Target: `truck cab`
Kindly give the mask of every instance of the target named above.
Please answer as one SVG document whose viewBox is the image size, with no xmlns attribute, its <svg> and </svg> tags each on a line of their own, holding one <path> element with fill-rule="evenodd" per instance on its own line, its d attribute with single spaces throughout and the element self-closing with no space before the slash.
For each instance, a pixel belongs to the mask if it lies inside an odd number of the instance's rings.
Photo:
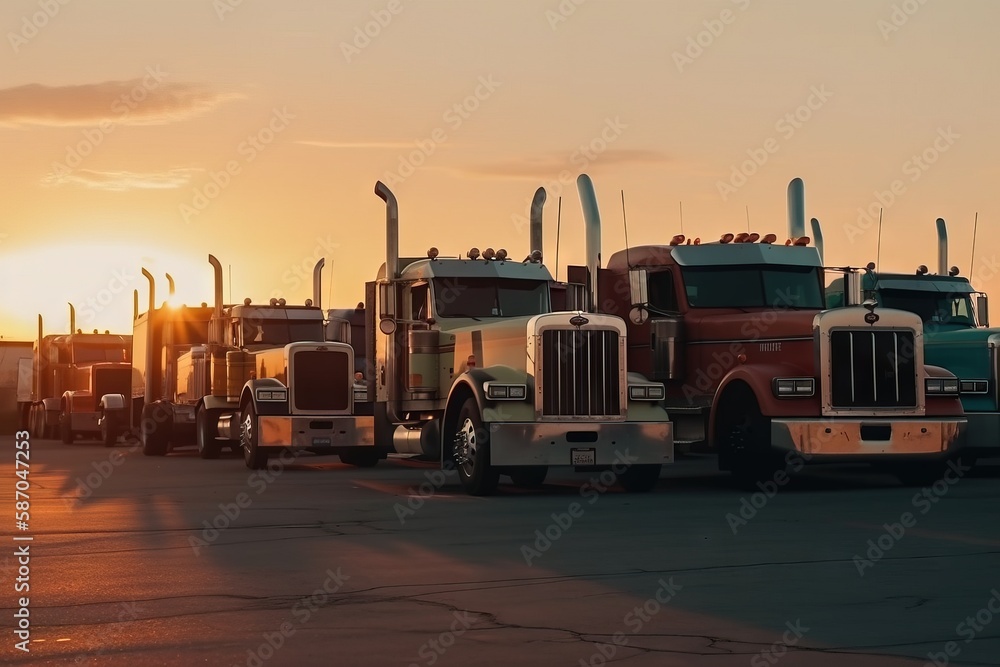
<svg viewBox="0 0 1000 667">
<path fill-rule="evenodd" d="M 677 440 L 696 450 L 717 452 L 720 468 L 751 484 L 789 464 L 799 468 L 806 463 L 865 461 L 889 467 L 907 484 L 934 479 L 942 463 L 964 446 L 965 419 L 948 371 L 925 363 L 923 326 L 916 315 L 872 303 L 827 311 L 824 297 L 825 273 L 818 251 L 802 236 L 778 244 L 776 236 L 747 233 L 723 235 L 717 242 L 704 243 L 677 235 L 668 244 L 633 247 L 614 253 L 597 275 L 601 312 L 629 313 L 630 368 L 666 385 L 665 405 L 675 423 Z M 587 281 L 594 272 L 575 266 L 571 273 Z M 597 208 L 595 199 L 583 208 Z M 584 198 L 594 195 L 581 187 Z"/>
<path fill-rule="evenodd" d="M 380 182 L 375 191 L 387 204 L 387 254 L 374 282 L 366 284 L 367 346 L 372 372 L 370 394 L 374 397 L 375 438 L 378 445 L 440 461 L 443 468 L 457 470 L 464 489 L 475 496 L 493 493 L 502 474 L 521 486 L 541 485 L 550 466 L 615 470 L 618 482 L 627 490 L 644 491 L 655 486 L 662 464 L 673 460 L 672 431 L 666 412 L 647 394 L 663 387 L 626 372 L 626 328 L 620 317 L 552 311 L 550 293 L 553 280 L 536 247 L 523 262 L 510 258 L 505 250 L 472 248 L 461 256 L 445 257 L 432 247 L 423 258 L 398 256 L 398 208 L 393 194 Z M 532 207 L 534 238 L 540 237 L 542 189 Z"/>
</svg>

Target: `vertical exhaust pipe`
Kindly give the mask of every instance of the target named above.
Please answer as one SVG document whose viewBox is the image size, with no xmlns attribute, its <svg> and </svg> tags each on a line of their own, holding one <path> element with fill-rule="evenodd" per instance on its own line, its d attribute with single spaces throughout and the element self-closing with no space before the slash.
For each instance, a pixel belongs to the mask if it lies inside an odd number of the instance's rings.
<svg viewBox="0 0 1000 667">
<path fill-rule="evenodd" d="M 949 270 L 948 263 L 948 234 L 945 220 L 939 217 L 936 222 L 938 241 L 938 274 L 943 276 L 948 274 Z"/>
<path fill-rule="evenodd" d="M 816 218 L 811 218 L 811 233 L 814 244 L 819 253 L 821 265 L 824 263 L 824 242 L 822 230 L 819 220 Z"/>
<path fill-rule="evenodd" d="M 154 361 L 158 355 L 154 354 L 154 330 L 155 322 L 154 318 L 155 306 L 155 283 L 153 275 L 146 269 L 141 268 L 142 275 L 149 281 L 149 295 L 146 328 L 145 368 L 144 379 L 145 404 L 150 404 L 155 400 L 154 391 Z"/>
<path fill-rule="evenodd" d="M 322 309 L 322 299 L 321 295 L 322 291 L 322 272 L 325 265 L 325 258 L 320 258 L 314 267 L 313 274 L 313 306 Z"/>
<path fill-rule="evenodd" d="M 539 187 L 534 194 L 530 207 L 529 256 L 536 250 L 543 254 L 543 207 L 546 201 L 547 195 L 544 187 Z"/>
<path fill-rule="evenodd" d="M 173 297 L 175 293 L 175 284 L 174 280 L 171 275 L 169 273 L 165 274 L 168 284 L 168 297 Z"/>
<path fill-rule="evenodd" d="M 389 188 L 379 180 L 375 186 L 375 194 L 385 201 L 386 207 L 386 278 L 391 280 L 399 278 L 399 256 L 398 245 L 399 229 L 398 206 L 396 198 Z"/>
<path fill-rule="evenodd" d="M 209 254 L 208 259 L 214 270 L 214 317 L 221 317 L 223 309 L 223 271 L 220 261 L 213 255 Z"/>
<path fill-rule="evenodd" d="M 805 211 L 804 184 L 802 178 L 795 178 L 789 184 L 787 191 L 788 225 L 788 231 L 789 237 L 793 239 L 805 236 L 805 228 L 806 224 Z"/>
<path fill-rule="evenodd" d="M 599 303 L 598 280 L 598 273 L 601 266 L 601 224 L 599 208 L 593 183 L 588 174 L 582 174 L 577 178 L 577 183 L 585 220 L 586 232 L 586 254 L 589 279 L 589 290 L 590 312 L 595 312 Z"/>
<path fill-rule="evenodd" d="M 139 293 L 136 288 L 133 292 L 133 321 L 137 320 L 139 315 Z"/>
<path fill-rule="evenodd" d="M 213 255 L 209 254 L 208 259 L 214 270 L 214 309 L 209 328 L 209 343 L 213 343 L 219 345 L 224 345 L 224 338 L 225 340 L 222 318 L 224 301 L 223 300 L 223 271 L 220 261 Z"/>
<path fill-rule="evenodd" d="M 77 330 L 76 327 L 76 317 L 75 308 L 72 303 L 69 303 L 69 330 L 70 334 L 75 334 Z"/>
<path fill-rule="evenodd" d="M 42 368 L 46 361 L 42 356 L 43 352 L 42 344 L 43 334 L 43 318 L 41 314 L 38 314 L 37 321 L 37 358 L 34 359 L 33 368 L 33 380 L 32 384 L 34 393 L 33 400 L 41 400 L 42 396 L 42 389 L 41 385 L 43 378 L 43 373 Z"/>
</svg>

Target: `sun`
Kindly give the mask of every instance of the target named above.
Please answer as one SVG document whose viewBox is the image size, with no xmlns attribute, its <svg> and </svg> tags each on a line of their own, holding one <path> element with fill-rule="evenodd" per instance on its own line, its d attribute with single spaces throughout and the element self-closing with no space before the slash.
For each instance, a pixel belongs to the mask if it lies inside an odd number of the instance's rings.
<svg viewBox="0 0 1000 667">
<path fill-rule="evenodd" d="M 174 305 L 207 303 L 212 297 L 212 273 L 205 259 L 166 248 L 151 248 L 128 243 L 81 244 L 38 245 L 7 252 L 0 258 L 0 279 L 8 288 L 0 305 L 0 335 L 7 340 L 32 340 L 37 334 L 37 315 L 42 315 L 44 333 L 66 332 L 70 325 L 70 303 L 75 307 L 75 322 L 78 329 L 131 333 L 135 293 L 138 289 L 138 311 L 145 312 L 149 301 L 149 282 L 141 272 L 144 267 L 154 277 L 156 305 L 168 301 Z M 169 295 L 167 273 L 174 279 L 176 293 Z"/>
</svg>

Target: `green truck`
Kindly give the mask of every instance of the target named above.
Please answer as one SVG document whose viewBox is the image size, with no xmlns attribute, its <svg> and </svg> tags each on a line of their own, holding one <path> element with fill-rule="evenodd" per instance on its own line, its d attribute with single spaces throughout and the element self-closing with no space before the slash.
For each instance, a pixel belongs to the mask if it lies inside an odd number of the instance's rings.
<svg viewBox="0 0 1000 667">
<path fill-rule="evenodd" d="M 923 322 L 925 359 L 926 363 L 947 369 L 958 377 L 943 380 L 945 391 L 959 394 L 968 422 L 968 441 L 962 456 L 974 459 L 1000 456 L 1000 328 L 989 328 L 987 295 L 974 287 L 968 278 L 960 276 L 958 267 L 948 267 L 948 240 L 946 222 L 940 218 L 936 220 L 938 237 L 938 273 L 931 273 L 923 264 L 912 274 L 879 272 L 872 262 L 860 275 L 861 299 L 874 299 L 880 307 L 909 311 L 918 315 Z M 843 279 L 839 278 L 830 282 L 827 294 L 829 308 L 843 305 Z M 813 237 L 822 238 L 819 223 L 812 219 Z"/>
</svg>

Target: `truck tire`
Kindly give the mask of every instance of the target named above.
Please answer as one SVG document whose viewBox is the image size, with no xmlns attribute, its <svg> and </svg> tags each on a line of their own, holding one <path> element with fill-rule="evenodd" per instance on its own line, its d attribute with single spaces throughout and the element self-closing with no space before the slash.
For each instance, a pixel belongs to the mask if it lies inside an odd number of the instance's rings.
<svg viewBox="0 0 1000 667">
<path fill-rule="evenodd" d="M 59 428 L 61 440 L 65 445 L 73 444 L 74 440 L 74 434 L 72 430 L 72 422 L 69 414 L 65 412 L 61 412 L 59 419 Z"/>
<path fill-rule="evenodd" d="M 468 494 L 476 496 L 492 495 L 496 491 L 500 473 L 490 462 L 490 453 L 489 430 L 484 427 L 476 401 L 470 397 L 465 401 L 459 412 L 456 431 L 454 435 L 454 455 L 461 483 Z"/>
<path fill-rule="evenodd" d="M 142 446 L 142 451 L 145 456 L 165 456 L 169 450 L 169 441 L 171 425 L 167 408 L 158 402 L 142 406 L 141 419 L 139 426 L 140 439 Z"/>
<path fill-rule="evenodd" d="M 105 447 L 113 447 L 117 442 L 120 432 L 121 417 L 114 412 L 109 412 L 104 415 L 101 425 L 101 440 Z"/>
<path fill-rule="evenodd" d="M 342 463 L 361 468 L 375 467 L 381 458 L 378 452 L 373 449 L 365 448 L 338 454 Z"/>
<path fill-rule="evenodd" d="M 659 480 L 662 467 L 661 465 L 653 465 L 646 464 L 642 465 L 631 465 L 624 471 L 618 475 L 618 482 L 626 492 L 633 493 L 643 493 L 651 491 L 656 485 Z"/>
<path fill-rule="evenodd" d="M 258 447 L 258 440 L 257 415 L 252 401 L 248 401 L 242 409 L 240 415 L 240 436 L 246 467 L 253 470 L 260 470 L 267 468 L 268 457 L 267 453 Z"/>
<path fill-rule="evenodd" d="M 218 434 L 218 420 L 221 410 L 204 408 L 204 406 L 198 406 L 196 414 L 196 439 L 198 452 L 202 459 L 217 459 L 221 451 L 221 443 L 217 440 Z"/>
<path fill-rule="evenodd" d="M 720 402 L 715 431 L 721 468 L 729 470 L 736 485 L 745 490 L 755 490 L 757 482 L 766 480 L 773 476 L 777 468 L 770 444 L 770 419 L 762 415 L 756 397 L 748 387 L 737 386 L 727 390 Z"/>
<path fill-rule="evenodd" d="M 548 466 L 521 466 L 509 469 L 508 473 L 514 485 L 522 488 L 535 489 L 542 487 L 546 478 L 548 470 Z"/>
</svg>

